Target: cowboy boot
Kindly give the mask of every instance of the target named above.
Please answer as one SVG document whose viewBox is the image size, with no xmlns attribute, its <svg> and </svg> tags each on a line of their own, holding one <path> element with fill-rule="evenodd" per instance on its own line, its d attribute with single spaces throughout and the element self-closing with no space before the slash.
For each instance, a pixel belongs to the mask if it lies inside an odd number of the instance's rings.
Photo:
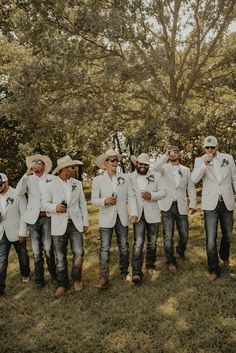
<svg viewBox="0 0 236 353">
<path fill-rule="evenodd" d="M 99 280 L 97 286 L 96 284 L 96 288 L 103 289 L 104 289 L 108 288 L 109 284 L 109 266 L 107 265 L 100 265 Z"/>
</svg>

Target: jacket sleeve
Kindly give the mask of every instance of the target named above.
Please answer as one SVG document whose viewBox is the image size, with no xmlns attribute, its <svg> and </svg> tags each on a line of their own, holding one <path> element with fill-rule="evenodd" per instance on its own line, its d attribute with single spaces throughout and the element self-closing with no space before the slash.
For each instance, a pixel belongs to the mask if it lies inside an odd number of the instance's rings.
<svg viewBox="0 0 236 353">
<path fill-rule="evenodd" d="M 197 184 L 203 177 L 206 171 L 207 166 L 203 163 L 202 158 L 196 158 L 194 168 L 192 173 L 191 178 L 193 182 L 193 183 Z"/>
<path fill-rule="evenodd" d="M 83 224 L 84 228 L 85 227 L 89 226 L 88 214 L 87 205 L 83 190 L 82 185 L 81 186 L 79 201 L 79 204 L 82 216 Z"/>
<path fill-rule="evenodd" d="M 16 196 L 24 196 L 28 191 L 28 187 L 27 183 L 28 177 L 26 174 L 24 175 L 23 176 L 18 183 L 16 187 Z"/>
<path fill-rule="evenodd" d="M 167 194 L 166 186 L 165 186 L 163 178 L 160 177 L 162 176 L 157 174 L 157 176 L 155 176 L 156 180 L 157 189 L 158 191 L 153 192 L 152 190 L 151 195 L 151 201 L 155 201 L 160 200 L 165 198 Z"/>
<path fill-rule="evenodd" d="M 27 224 L 23 221 L 23 217 L 26 209 L 27 203 L 27 201 L 25 195 L 21 196 L 18 196 L 17 199 L 18 206 L 19 210 L 20 218 L 19 228 L 18 235 L 26 237 L 28 235 L 27 230 Z"/>
<path fill-rule="evenodd" d="M 152 170 L 161 174 L 163 174 L 164 171 L 163 166 L 168 160 L 168 156 L 165 154 L 163 155 L 155 161 L 152 167 Z"/>
<path fill-rule="evenodd" d="M 100 187 L 98 178 L 96 176 L 93 180 L 91 196 L 91 201 L 94 206 L 101 207 L 105 207 L 105 198 L 102 198 L 101 195 Z"/>
<path fill-rule="evenodd" d="M 188 171 L 188 178 L 187 191 L 189 198 L 189 208 L 191 208 L 196 209 L 197 207 L 196 191 L 195 186 L 191 178 L 191 174 L 189 168 Z"/>
<path fill-rule="evenodd" d="M 47 184 L 43 187 L 42 198 L 42 204 L 45 209 L 47 213 L 57 213 L 56 208 L 57 204 L 52 203 L 53 194 L 52 191 L 52 183 L 54 182 L 51 182 Z"/>
</svg>

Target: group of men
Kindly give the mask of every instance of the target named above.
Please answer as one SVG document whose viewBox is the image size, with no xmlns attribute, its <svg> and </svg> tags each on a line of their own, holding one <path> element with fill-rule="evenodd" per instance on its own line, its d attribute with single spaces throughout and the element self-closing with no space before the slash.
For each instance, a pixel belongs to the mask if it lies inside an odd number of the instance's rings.
<svg viewBox="0 0 236 353">
<path fill-rule="evenodd" d="M 142 283 L 144 258 L 143 251 L 146 236 L 147 240 L 145 264 L 148 276 L 155 274 L 156 246 L 160 223 L 162 218 L 164 246 L 167 265 L 170 273 L 177 273 L 177 263 L 176 258 L 185 259 L 185 254 L 189 230 L 188 215 L 194 214 L 197 208 L 195 184 L 203 180 L 202 207 L 204 211 L 209 280 L 215 280 L 221 276 L 219 256 L 225 268 L 229 268 L 230 244 L 233 228 L 234 191 L 236 191 L 236 166 L 231 155 L 218 152 L 217 137 L 209 136 L 204 139 L 203 148 L 205 155 L 196 159 L 193 172 L 181 164 L 181 152 L 177 146 L 172 146 L 155 162 L 150 170 L 151 162 L 147 153 L 141 153 L 138 157 L 130 156 L 136 170 L 128 175 L 119 171 L 119 163 L 121 156 L 115 150 L 110 149 L 96 159 L 96 165 L 104 171 L 93 179 L 91 200 L 94 205 L 100 208 L 99 230 L 100 238 L 99 267 L 99 278 L 96 287 L 100 289 L 108 288 L 110 279 L 109 268 L 112 236 L 115 231 L 119 253 L 119 268 L 123 281 L 138 284 Z M 57 282 L 56 296 L 62 296 L 69 287 L 69 280 L 67 258 L 67 247 L 69 240 L 73 256 L 72 277 L 74 291 L 79 292 L 83 289 L 82 272 L 84 253 L 83 236 L 88 230 L 88 211 L 81 182 L 74 178 L 76 166 L 82 164 L 79 160 L 72 160 L 68 155 L 57 160 L 57 166 L 51 174 L 52 162 L 47 156 L 37 154 L 26 158 L 27 170 L 15 189 L 10 186 L 6 175 L 0 172 L 0 295 L 4 294 L 9 252 L 12 244 L 17 251 L 23 283 L 28 283 L 30 277 L 29 258 L 26 248 L 26 235 L 30 234 L 34 260 L 35 284 L 37 289 L 41 289 L 45 286 L 44 265 L 44 253 L 46 258 L 48 270 L 53 281 Z M 133 233 L 132 274 L 129 273 L 128 223 L 133 224 Z M 222 237 L 218 256 L 217 243 L 217 229 L 220 221 Z M 174 234 L 175 224 L 179 234 L 178 245 L 174 249 Z"/>
</svg>

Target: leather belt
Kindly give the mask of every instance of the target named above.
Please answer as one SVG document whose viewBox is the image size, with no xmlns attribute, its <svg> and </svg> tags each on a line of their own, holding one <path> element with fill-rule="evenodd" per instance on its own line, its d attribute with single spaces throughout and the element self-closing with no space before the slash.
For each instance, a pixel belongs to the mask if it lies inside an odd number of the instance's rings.
<svg viewBox="0 0 236 353">
<path fill-rule="evenodd" d="M 40 218 L 47 217 L 46 211 L 40 211 L 39 216 Z"/>
</svg>

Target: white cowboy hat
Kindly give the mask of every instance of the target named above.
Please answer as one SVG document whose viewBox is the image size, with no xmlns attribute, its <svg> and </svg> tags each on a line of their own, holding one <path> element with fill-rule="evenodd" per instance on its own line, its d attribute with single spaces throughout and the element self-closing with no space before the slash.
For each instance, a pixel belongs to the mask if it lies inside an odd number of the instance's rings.
<svg viewBox="0 0 236 353">
<path fill-rule="evenodd" d="M 218 143 L 217 140 L 217 138 L 213 136 L 207 136 L 204 140 L 203 144 L 203 148 L 208 147 L 216 147 Z"/>
<path fill-rule="evenodd" d="M 30 167 L 31 163 L 35 160 L 39 160 L 43 161 L 45 165 L 45 169 L 46 173 L 49 173 L 50 169 L 51 171 L 52 166 L 52 162 L 50 158 L 45 155 L 37 154 L 29 156 L 26 157 L 26 164 L 28 168 Z"/>
<path fill-rule="evenodd" d="M 97 166 L 101 169 L 105 169 L 105 167 L 104 163 L 108 158 L 113 157 L 118 157 L 116 158 L 120 159 L 120 154 L 114 150 L 113 149 L 109 149 L 108 151 L 103 154 L 102 154 L 98 157 L 97 158 L 95 162 Z"/>
<path fill-rule="evenodd" d="M 70 156 L 67 155 L 57 160 L 57 166 L 52 173 L 53 175 L 57 173 L 62 169 L 70 166 L 79 165 L 83 165 L 83 163 L 81 161 L 77 160 L 72 160 Z"/>
<path fill-rule="evenodd" d="M 137 162 L 142 163 L 149 165 L 151 164 L 150 160 L 149 155 L 145 153 L 142 153 L 137 157 L 133 155 L 130 158 L 134 165 L 138 164 L 137 163 Z"/>
</svg>

